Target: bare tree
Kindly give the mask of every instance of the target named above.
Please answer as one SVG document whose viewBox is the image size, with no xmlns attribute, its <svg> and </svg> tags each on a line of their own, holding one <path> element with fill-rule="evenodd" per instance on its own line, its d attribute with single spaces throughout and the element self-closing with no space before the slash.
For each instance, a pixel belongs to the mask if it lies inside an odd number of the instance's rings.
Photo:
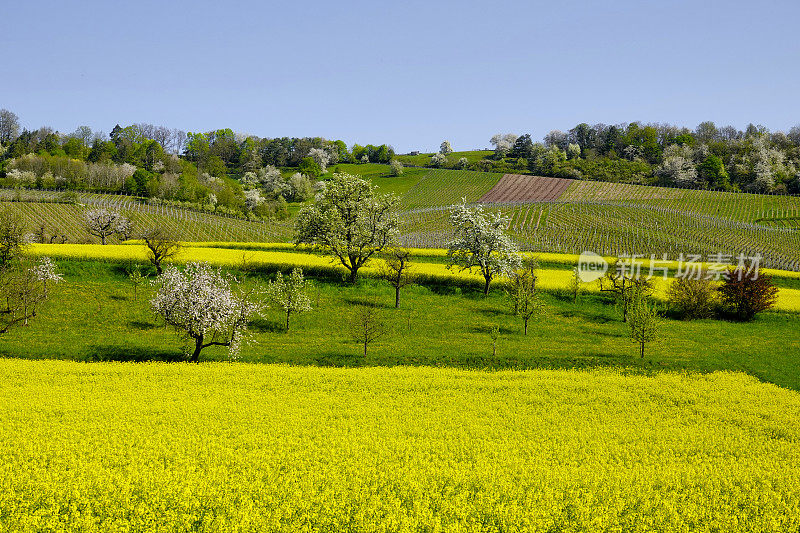
<svg viewBox="0 0 800 533">
<path fill-rule="evenodd" d="M 367 356 L 368 345 L 384 335 L 388 332 L 388 328 L 386 324 L 383 320 L 378 309 L 377 299 L 357 305 L 351 324 L 353 337 L 356 342 L 363 345 L 364 352 L 364 356 Z"/>
<path fill-rule="evenodd" d="M 153 227 L 143 232 L 141 236 L 148 250 L 148 258 L 155 268 L 159 275 L 163 273 L 162 263 L 166 260 L 173 258 L 180 252 L 180 243 L 162 227 Z"/>
<path fill-rule="evenodd" d="M 573 297 L 573 303 L 577 303 L 579 296 L 583 289 L 582 284 L 582 280 L 580 276 L 580 270 L 578 267 L 574 267 L 572 273 L 570 281 L 570 291 Z"/>
<path fill-rule="evenodd" d="M 388 257 L 384 259 L 384 262 L 379 271 L 382 278 L 386 280 L 395 290 L 395 308 L 400 308 L 400 291 L 404 287 L 414 283 L 415 277 L 410 271 L 411 256 L 409 249 L 399 248 L 394 248 L 388 251 Z"/>
<path fill-rule="evenodd" d="M 17 115 L 6 109 L 0 109 L 0 144 L 6 144 L 16 139 L 19 133 L 19 119 Z"/>
<path fill-rule="evenodd" d="M 622 305 L 623 317 L 623 322 L 627 322 L 629 309 L 635 295 L 640 294 L 647 296 L 653 291 L 653 285 L 652 281 L 639 275 L 629 264 L 616 261 L 607 270 L 605 276 L 600 279 L 600 290 L 604 292 L 609 292 L 613 294 L 618 304 Z"/>
<path fill-rule="evenodd" d="M 130 224 L 129 220 L 118 212 L 104 208 L 98 208 L 84 212 L 84 218 L 87 230 L 92 235 L 100 238 L 104 246 L 108 237 L 114 235 L 130 232 Z"/>
</svg>

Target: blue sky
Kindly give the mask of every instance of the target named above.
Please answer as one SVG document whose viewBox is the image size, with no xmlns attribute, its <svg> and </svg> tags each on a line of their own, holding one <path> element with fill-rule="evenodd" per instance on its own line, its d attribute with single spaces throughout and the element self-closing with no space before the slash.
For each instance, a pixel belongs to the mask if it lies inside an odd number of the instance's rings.
<svg viewBox="0 0 800 533">
<path fill-rule="evenodd" d="M 750 122 L 785 130 L 800 122 L 800 42 L 797 38 L 800 1 L 702 1 L 420 2 L 132 2 L 127 4 L 89 0 L 82 2 L 16 2 L 2 7 L 0 106 L 16 112 L 25 127 L 49 126 L 66 133 L 83 124 L 108 132 L 116 123 L 148 122 L 194 132 L 226 127 L 261 136 L 321 136 L 353 143 L 390 143 L 399 151 L 436 149 L 447 138 L 456 150 L 485 147 L 496 132 L 530 133 L 539 140 L 551 129 L 569 129 L 578 123 L 667 122 L 692 127 L 706 119 L 743 128 Z"/>
</svg>

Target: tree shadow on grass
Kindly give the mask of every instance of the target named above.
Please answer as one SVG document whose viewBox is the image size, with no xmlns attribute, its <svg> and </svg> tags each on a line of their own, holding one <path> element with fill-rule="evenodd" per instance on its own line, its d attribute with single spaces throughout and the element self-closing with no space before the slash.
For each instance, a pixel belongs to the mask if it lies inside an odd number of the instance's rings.
<svg viewBox="0 0 800 533">
<path fill-rule="evenodd" d="M 388 300 L 385 302 L 377 300 L 352 298 L 345 298 L 343 301 L 351 305 L 356 305 L 376 308 L 377 309 L 394 309 L 394 299 L 390 303 Z"/>
<path fill-rule="evenodd" d="M 367 366 L 362 352 L 358 352 L 358 348 L 355 346 L 353 352 L 349 353 L 334 352 L 330 352 L 319 354 L 315 359 L 315 363 L 317 366 L 328 367 L 349 368 Z"/>
<path fill-rule="evenodd" d="M 279 321 L 274 321 L 263 319 L 254 319 L 249 322 L 248 326 L 252 331 L 262 333 L 287 333 L 285 322 Z"/>
<path fill-rule="evenodd" d="M 174 362 L 183 361 L 186 359 L 185 355 L 182 351 L 165 348 L 151 348 L 130 346 L 108 345 L 96 345 L 89 348 L 84 360 L 88 362 L 103 362 L 107 361 L 128 362 L 138 362 L 155 361 Z"/>
<path fill-rule="evenodd" d="M 502 316 L 511 314 L 506 309 L 502 309 L 493 307 L 484 307 L 476 310 L 480 313 L 487 316 L 492 317 Z"/>
<path fill-rule="evenodd" d="M 579 311 L 568 310 L 566 311 L 558 311 L 554 314 L 567 318 L 580 318 L 592 323 L 603 324 L 619 321 L 618 318 L 610 316 L 606 313 L 602 313 Z"/>
</svg>

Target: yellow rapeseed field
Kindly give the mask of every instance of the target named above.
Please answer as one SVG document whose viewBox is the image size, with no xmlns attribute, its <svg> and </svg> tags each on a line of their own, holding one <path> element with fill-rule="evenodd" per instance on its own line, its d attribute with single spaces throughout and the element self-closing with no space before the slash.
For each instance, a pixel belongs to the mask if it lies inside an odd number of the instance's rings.
<svg viewBox="0 0 800 533">
<path fill-rule="evenodd" d="M 344 267 L 332 261 L 330 257 L 295 250 L 293 245 L 284 243 L 270 244 L 257 244 L 253 246 L 274 246 L 274 249 L 247 249 L 215 247 L 225 243 L 202 243 L 207 246 L 200 246 L 196 243 L 187 243 L 177 258 L 176 262 L 205 261 L 217 266 L 239 268 L 245 262 L 249 265 L 284 270 L 299 266 L 310 273 L 339 273 L 343 275 L 346 271 Z M 55 258 L 115 261 L 148 261 L 144 246 L 134 244 L 118 245 L 78 244 L 33 244 L 28 247 L 29 253 L 39 256 L 50 256 Z M 418 260 L 413 263 L 414 272 L 425 280 L 480 285 L 482 280 L 479 274 L 472 272 L 462 272 L 458 269 L 448 269 L 443 263 L 430 263 Z M 564 289 L 569 287 L 572 274 L 571 270 L 542 268 L 539 272 L 540 287 L 544 289 Z M 781 287 L 776 309 L 786 311 L 800 311 L 800 290 Z M 565 254 L 534 254 L 541 259 L 551 263 L 561 261 L 567 264 L 577 260 L 577 256 Z M 375 276 L 378 272 L 377 264 L 381 260 L 377 259 L 360 271 L 367 276 Z M 800 273 L 764 269 L 765 273 L 788 278 L 800 277 Z M 656 296 L 664 298 L 668 281 L 657 280 Z M 584 289 L 590 291 L 599 290 L 596 283 L 585 284 Z M 432 250 L 424 250 L 428 257 L 434 257 Z"/>
<path fill-rule="evenodd" d="M 323 531 L 559 531 L 784 532 L 800 528 L 800 428 L 800 394 L 739 374 L 627 376 L 609 371 L 565 371 L 485 372 L 427 368 L 324 369 L 236 364 L 183 365 L 0 360 L 0 532 L 65 531 Z"/>
</svg>

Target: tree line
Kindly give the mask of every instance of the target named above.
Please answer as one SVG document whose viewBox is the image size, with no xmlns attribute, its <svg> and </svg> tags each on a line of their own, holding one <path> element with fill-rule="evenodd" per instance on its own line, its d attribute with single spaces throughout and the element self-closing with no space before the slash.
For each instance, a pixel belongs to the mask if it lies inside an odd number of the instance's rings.
<svg viewBox="0 0 800 533">
<path fill-rule="evenodd" d="M 339 163 L 372 162 L 389 164 L 394 156 L 394 149 L 389 145 L 356 144 L 349 148 L 342 140 L 328 140 L 320 137 L 292 138 L 263 138 L 223 129 L 206 132 L 189 132 L 149 124 L 115 125 L 108 134 L 83 126 L 66 135 L 47 127 L 31 130 L 21 128 L 19 118 L 11 111 L 2 108 L 0 112 L 0 185 L 14 187 L 85 190 L 119 193 L 215 207 L 225 212 L 280 218 L 286 215 L 285 201 L 301 201 L 309 196 L 309 184 L 294 176 L 299 173 L 305 180 L 314 180 L 326 172 L 329 166 Z M 264 176 L 269 176 L 270 187 L 265 187 Z"/>
<path fill-rule="evenodd" d="M 552 130 L 539 142 L 534 142 L 530 134 L 496 134 L 490 138 L 493 155 L 471 164 L 466 158 L 447 158 L 452 151 L 448 142 L 443 142 L 439 152 L 431 157 L 430 166 L 501 172 L 526 172 L 541 176 L 761 193 L 800 194 L 800 124 L 787 132 L 771 132 L 765 126 L 749 124 L 743 131 L 730 126 L 718 127 L 715 123 L 706 120 L 693 129 L 666 124 L 644 124 L 636 122 L 613 125 L 582 123 L 567 131 Z"/>
</svg>

